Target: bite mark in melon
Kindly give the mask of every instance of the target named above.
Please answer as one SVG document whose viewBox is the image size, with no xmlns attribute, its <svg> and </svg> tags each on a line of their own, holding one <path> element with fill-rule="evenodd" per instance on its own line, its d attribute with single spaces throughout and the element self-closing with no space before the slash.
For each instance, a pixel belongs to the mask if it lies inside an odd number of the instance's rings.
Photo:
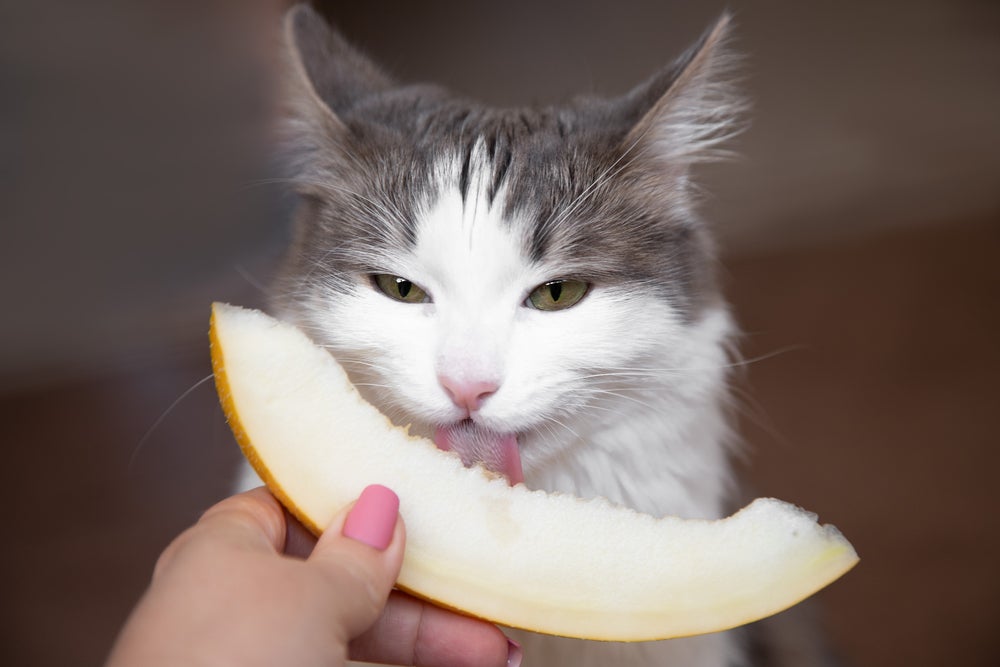
<svg viewBox="0 0 1000 667">
<path fill-rule="evenodd" d="M 819 526 L 814 515 L 777 499 L 758 499 L 729 518 L 715 521 L 656 518 L 600 500 L 587 500 L 515 486 L 476 467 L 465 468 L 458 457 L 396 426 L 359 395 L 336 360 L 296 328 L 256 311 L 214 303 L 211 324 L 212 362 L 221 403 L 242 451 L 277 498 L 316 534 L 369 483 L 385 484 L 399 494 L 401 514 L 407 527 L 407 547 L 397 586 L 426 599 L 504 625 L 563 636 L 618 641 L 665 639 L 728 629 L 781 611 L 829 584 L 855 565 L 858 559 L 852 546 L 833 526 Z"/>
</svg>

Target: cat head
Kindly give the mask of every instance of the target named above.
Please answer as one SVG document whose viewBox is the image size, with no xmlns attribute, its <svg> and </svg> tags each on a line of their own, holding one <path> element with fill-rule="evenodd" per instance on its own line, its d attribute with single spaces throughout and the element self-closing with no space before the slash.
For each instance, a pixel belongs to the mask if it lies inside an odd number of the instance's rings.
<svg viewBox="0 0 1000 667">
<path fill-rule="evenodd" d="M 298 324 L 344 363 L 364 394 L 390 416 L 463 455 L 516 479 L 522 459 L 527 471 L 565 453 L 600 425 L 651 403 L 644 394 L 670 401 L 701 390 L 699 373 L 669 373 L 719 349 L 726 328 L 708 317 L 721 311 L 708 233 L 695 214 L 691 166 L 720 156 L 720 144 L 737 130 L 739 105 L 727 86 L 731 57 L 724 47 L 729 23 L 725 16 L 676 62 L 619 99 L 579 99 L 562 106 L 537 109 L 492 109 L 430 85 L 398 85 L 305 5 L 286 15 L 282 137 L 299 206 L 293 243 L 271 296 L 277 314 Z"/>
</svg>

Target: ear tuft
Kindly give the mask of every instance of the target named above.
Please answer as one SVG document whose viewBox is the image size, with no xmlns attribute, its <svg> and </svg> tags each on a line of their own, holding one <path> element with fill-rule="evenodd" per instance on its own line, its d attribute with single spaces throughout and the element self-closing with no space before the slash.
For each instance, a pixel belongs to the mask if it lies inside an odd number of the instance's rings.
<svg viewBox="0 0 1000 667">
<path fill-rule="evenodd" d="M 731 16 L 724 14 L 700 40 L 669 67 L 626 96 L 626 104 L 639 120 L 632 127 L 622 144 L 625 150 L 638 152 L 653 159 L 666 168 L 685 168 L 696 163 L 717 160 L 731 155 L 722 145 L 744 129 L 743 117 L 747 104 L 735 90 L 736 71 L 739 61 L 728 45 L 732 28 Z"/>
</svg>

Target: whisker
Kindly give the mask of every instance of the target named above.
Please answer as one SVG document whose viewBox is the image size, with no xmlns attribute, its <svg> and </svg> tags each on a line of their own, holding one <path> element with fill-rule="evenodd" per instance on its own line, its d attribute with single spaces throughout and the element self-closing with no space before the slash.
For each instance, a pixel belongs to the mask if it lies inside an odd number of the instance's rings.
<svg viewBox="0 0 1000 667">
<path fill-rule="evenodd" d="M 592 387 L 584 389 L 592 396 L 599 399 L 609 396 L 631 401 L 637 404 L 655 411 L 657 406 L 625 393 Z"/>
<path fill-rule="evenodd" d="M 560 440 L 559 434 L 555 426 L 555 424 L 563 428 L 566 428 L 564 424 L 548 418 L 544 418 L 546 419 L 540 423 L 535 427 L 536 432 L 540 432 L 540 428 L 545 430 L 547 437 L 553 440 Z"/>
<path fill-rule="evenodd" d="M 262 293 L 266 292 L 266 287 L 252 275 L 250 273 L 247 269 L 240 264 L 239 263 L 232 265 L 237 274 L 258 291 Z"/>
<path fill-rule="evenodd" d="M 193 385 L 186 390 L 167 407 L 153 423 L 140 439 L 134 448 L 128 462 L 127 471 L 131 471 L 139 453 L 150 437 L 165 419 L 184 399 L 201 386 L 214 378 L 214 374 L 210 374 L 199 380 Z"/>
<path fill-rule="evenodd" d="M 363 213 L 381 213 L 388 220 L 405 225 L 405 217 L 393 201 L 384 200 L 378 200 L 341 185 L 333 181 L 324 181 L 300 177 L 296 178 L 286 178 L 274 177 L 264 179 L 258 179 L 247 184 L 246 188 L 275 184 L 288 185 L 310 185 L 320 189 L 346 196 L 359 200 L 371 208 L 366 209 L 361 207 L 358 202 L 349 200 L 348 205 L 357 208 Z"/>
<path fill-rule="evenodd" d="M 370 383 L 356 382 L 358 383 L 353 383 L 355 387 L 368 387 L 386 389 L 390 389 L 394 388 L 391 385 L 375 383 Z"/>
<path fill-rule="evenodd" d="M 767 360 L 790 352 L 808 349 L 808 345 L 800 344 L 789 345 L 748 359 L 740 359 L 729 363 L 695 366 L 673 367 L 612 367 L 603 372 L 578 377 L 582 379 L 619 375 L 625 377 L 649 375 L 655 375 L 659 373 L 684 373 L 744 367 Z"/>
<path fill-rule="evenodd" d="M 543 418 L 548 422 L 552 422 L 558 425 L 564 429 L 570 432 L 575 438 L 579 439 L 580 437 L 578 433 L 574 430 L 561 421 L 550 415 Z"/>
<path fill-rule="evenodd" d="M 732 386 L 730 391 L 728 404 L 738 416 L 746 419 L 769 436 L 777 443 L 786 449 L 791 449 L 793 444 L 786 435 L 780 432 L 767 413 L 762 403 L 749 392 L 737 386 Z"/>
</svg>

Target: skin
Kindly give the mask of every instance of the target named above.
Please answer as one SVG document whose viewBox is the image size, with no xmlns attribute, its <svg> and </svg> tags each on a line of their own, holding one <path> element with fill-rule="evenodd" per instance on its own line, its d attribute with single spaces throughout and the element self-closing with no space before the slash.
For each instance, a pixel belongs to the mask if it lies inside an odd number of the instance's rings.
<svg viewBox="0 0 1000 667">
<path fill-rule="evenodd" d="M 397 664 L 449 667 L 499 667 L 508 664 L 508 641 L 496 626 L 435 607 L 391 589 L 402 564 L 406 529 L 397 515 L 389 547 L 380 550 L 342 534 L 344 523 L 353 505 L 340 512 L 317 543 L 263 487 L 220 501 L 170 544 L 157 562 L 151 584 L 124 627 L 112 651 L 107 667 L 186 665 L 299 666 L 342 666 L 348 659 Z"/>
</svg>

